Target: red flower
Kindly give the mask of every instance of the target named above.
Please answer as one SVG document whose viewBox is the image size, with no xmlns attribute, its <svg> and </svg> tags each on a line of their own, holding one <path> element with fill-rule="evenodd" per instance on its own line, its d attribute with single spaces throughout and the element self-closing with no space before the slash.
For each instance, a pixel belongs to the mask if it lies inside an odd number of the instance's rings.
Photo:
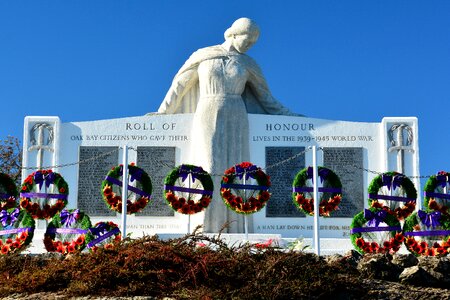
<svg viewBox="0 0 450 300">
<path fill-rule="evenodd" d="M 84 235 L 81 235 L 75 240 L 75 244 L 79 245 L 83 245 L 85 241 L 85 239 Z"/>
<path fill-rule="evenodd" d="M 224 176 L 223 175 L 222 180 L 223 182 L 228 183 L 229 179 L 228 177 Z"/>
<path fill-rule="evenodd" d="M 222 191 L 222 197 L 226 199 L 230 198 L 232 195 L 231 191 L 227 189 L 226 189 Z"/>
<path fill-rule="evenodd" d="M 356 240 L 356 244 L 359 248 L 363 248 L 365 246 L 365 242 L 364 239 L 360 238 L 357 238 Z"/>
<path fill-rule="evenodd" d="M 5 255 L 8 254 L 8 253 L 10 249 L 8 245 L 3 245 L 1 248 L 1 254 Z"/>
<path fill-rule="evenodd" d="M 65 247 L 62 245 L 58 245 L 56 248 L 56 252 L 58 252 L 62 254 L 66 253 L 65 252 Z"/>
<path fill-rule="evenodd" d="M 436 201 L 435 199 L 430 199 L 429 204 L 429 208 L 433 210 L 437 210 L 439 209 L 439 205 Z"/>
<path fill-rule="evenodd" d="M 64 187 L 61 187 L 59 190 L 60 193 L 65 193 L 65 191 L 66 191 Z"/>
<path fill-rule="evenodd" d="M 71 244 L 67 246 L 67 250 L 70 254 L 71 253 L 75 252 L 75 246 L 72 244 Z"/>
<path fill-rule="evenodd" d="M 270 199 L 270 193 L 266 191 L 262 191 L 259 195 L 258 197 L 260 201 L 266 202 L 267 201 Z"/>
<path fill-rule="evenodd" d="M 172 202 L 176 200 L 176 196 L 171 192 L 167 192 L 166 194 L 166 198 L 168 202 Z"/>
<path fill-rule="evenodd" d="M 181 212 L 184 214 L 189 214 L 191 213 L 190 208 L 191 207 L 187 204 L 184 204 L 181 209 Z"/>
<path fill-rule="evenodd" d="M 376 208 L 382 208 L 382 204 L 381 203 L 377 201 L 373 201 L 371 204 L 371 207 Z"/>
<path fill-rule="evenodd" d="M 204 197 L 204 198 L 201 199 L 200 204 L 203 208 L 206 208 L 210 203 L 211 199 L 209 198 Z"/>
<path fill-rule="evenodd" d="M 297 194 L 296 199 L 296 200 L 299 205 L 302 205 L 306 200 L 302 194 Z"/>
<path fill-rule="evenodd" d="M 402 233 L 399 233 L 395 234 L 394 240 L 399 243 L 403 242 L 404 241 L 404 237 Z"/>
<path fill-rule="evenodd" d="M 247 162 L 242 162 L 240 165 L 240 167 L 245 168 L 245 169 L 253 165 L 251 164 L 253 163 Z"/>
</svg>

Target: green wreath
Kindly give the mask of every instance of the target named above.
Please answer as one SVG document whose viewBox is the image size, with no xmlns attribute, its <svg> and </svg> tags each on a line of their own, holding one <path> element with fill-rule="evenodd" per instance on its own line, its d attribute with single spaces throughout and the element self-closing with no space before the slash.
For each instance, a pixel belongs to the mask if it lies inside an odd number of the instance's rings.
<svg viewBox="0 0 450 300">
<path fill-rule="evenodd" d="M 85 247 L 93 238 L 93 237 L 89 230 L 91 227 L 91 222 L 89 217 L 83 212 L 77 209 L 68 210 L 64 209 L 60 214 L 54 216 L 48 225 L 44 237 L 44 243 L 45 247 L 48 252 L 58 252 L 64 255 L 71 253 L 80 253 Z"/>
<path fill-rule="evenodd" d="M 150 201 L 152 190 L 152 183 L 150 178 L 144 170 L 131 163 L 128 166 L 129 182 L 135 182 L 135 186 L 128 185 L 127 205 L 127 214 L 133 214 L 142 210 L 143 210 Z M 104 201 L 111 210 L 121 213 L 122 211 L 122 182 L 120 179 L 123 174 L 123 164 L 112 168 L 107 174 L 102 183 L 101 190 Z"/>
<path fill-rule="evenodd" d="M 51 170 L 39 170 L 27 176 L 21 187 L 20 198 L 21 196 L 20 206 L 28 212 L 35 219 L 49 219 L 59 212 L 67 205 L 68 191 L 68 185 L 61 175 Z M 40 202 L 44 203 L 42 208 Z M 33 199 L 38 199 L 35 201 L 31 200 Z M 43 192 L 40 191 L 44 188 Z"/>
<path fill-rule="evenodd" d="M 222 177 L 221 186 L 221 196 L 226 206 L 237 213 L 244 214 L 251 214 L 257 212 L 262 209 L 270 198 L 271 195 L 268 190 L 271 184 L 269 176 L 265 174 L 263 170 L 249 162 L 243 162 L 228 169 L 227 169 Z M 256 181 L 256 185 L 248 183 L 252 180 Z M 242 183 L 236 183 L 239 179 Z"/>
<path fill-rule="evenodd" d="M 16 199 L 18 195 L 18 193 L 17 188 L 15 183 L 9 175 L 2 173 L 0 173 L 0 210 L 5 210 L 16 207 L 17 204 Z"/>
<path fill-rule="evenodd" d="M 0 211 L 0 254 L 5 255 L 12 253 L 18 253 L 24 250 L 31 242 L 34 234 L 35 222 L 33 218 L 25 211 L 21 210 L 18 207 L 14 209 L 4 210 Z"/>
<path fill-rule="evenodd" d="M 87 247 L 91 252 L 95 252 L 100 248 L 108 249 L 113 247 L 113 246 L 121 241 L 121 232 L 117 224 L 110 222 L 97 222 L 94 227 L 89 229 L 94 237 L 94 239 L 87 243 Z"/>
<path fill-rule="evenodd" d="M 184 214 L 194 214 L 202 211 L 208 207 L 212 199 L 213 191 L 213 182 L 210 175 L 200 167 L 191 165 L 183 164 L 171 170 L 171 171 L 166 177 L 164 183 L 164 198 L 170 207 L 177 212 Z"/>
<path fill-rule="evenodd" d="M 448 202 L 450 202 L 450 173 L 444 171 L 440 171 L 437 175 L 432 175 L 427 181 L 424 188 L 424 207 L 431 210 L 438 211 L 444 214 L 449 214 L 449 207 Z"/>
<path fill-rule="evenodd" d="M 329 217 L 331 212 L 336 210 L 342 199 L 342 185 L 337 175 L 331 170 L 327 168 L 319 166 L 318 169 L 318 175 L 324 186 L 317 189 L 321 194 L 319 208 L 319 215 Z M 311 180 L 313 177 L 313 167 L 307 167 L 298 172 L 293 182 L 293 189 L 292 198 L 295 205 L 298 209 L 308 215 L 314 215 L 314 201 L 312 193 L 313 191 L 313 187 L 307 186 L 307 179 Z M 310 194 L 309 198 L 305 195 Z"/>
<path fill-rule="evenodd" d="M 386 172 L 375 177 L 371 182 L 368 188 L 368 200 L 369 206 L 376 208 L 382 208 L 387 210 L 390 214 L 394 214 L 399 220 L 401 220 L 409 216 L 415 210 L 417 195 L 416 188 L 409 178 L 397 172 Z M 384 192 L 388 191 L 389 195 L 380 194 L 385 186 Z M 404 203 L 404 205 L 400 205 L 400 203 Z M 396 193 L 396 195 L 392 194 Z"/>
<path fill-rule="evenodd" d="M 446 256 L 450 249 L 450 216 L 442 214 L 439 211 L 429 212 L 430 213 L 420 210 L 407 217 L 405 221 L 403 231 L 405 238 L 405 244 L 407 249 L 416 256 Z"/>
<path fill-rule="evenodd" d="M 358 213 L 353 219 L 350 228 L 351 236 L 351 241 L 357 251 L 363 254 L 366 253 L 394 253 L 399 250 L 404 239 L 398 219 L 393 215 L 382 209 L 370 208 Z M 377 233 L 386 232 L 388 234 L 380 238 Z M 383 223 L 388 226 L 378 226 Z"/>
</svg>

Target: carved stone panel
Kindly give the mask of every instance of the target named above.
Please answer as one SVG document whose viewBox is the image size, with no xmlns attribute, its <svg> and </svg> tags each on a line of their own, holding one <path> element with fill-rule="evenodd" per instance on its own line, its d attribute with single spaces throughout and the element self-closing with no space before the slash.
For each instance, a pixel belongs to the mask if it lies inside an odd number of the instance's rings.
<svg viewBox="0 0 450 300">
<path fill-rule="evenodd" d="M 141 213 L 137 213 L 136 216 L 174 216 L 174 212 L 167 204 L 163 196 L 163 192 L 164 180 L 167 175 L 175 165 L 175 154 L 176 147 L 137 147 L 137 166 L 145 170 L 151 178 L 153 187 L 152 198 L 151 202 L 145 208 Z"/>
<path fill-rule="evenodd" d="M 108 155 L 100 155 L 112 151 L 118 147 L 81 146 L 79 147 L 79 160 L 82 161 L 94 157 L 98 157 L 94 160 L 92 160 L 87 163 L 82 163 L 79 165 L 78 198 L 78 208 L 90 216 L 113 216 L 117 214 L 110 210 L 102 198 L 101 188 L 101 184 L 109 170 L 118 164 L 118 150 Z"/>
<path fill-rule="evenodd" d="M 339 206 L 339 210 L 333 212 L 331 217 L 345 217 L 352 218 L 358 213 L 364 209 L 364 202 L 363 163 L 363 148 L 357 147 L 327 147 L 323 149 L 323 165 L 332 170 L 337 174 L 343 186 L 342 193 L 342 201 Z"/>
<path fill-rule="evenodd" d="M 266 217 L 306 217 L 303 213 L 298 210 L 292 200 L 292 184 L 296 174 L 305 167 L 305 154 L 298 155 L 298 154 L 304 151 L 305 147 L 266 147 L 266 172 L 271 178 L 272 185 L 270 189 L 272 196 L 266 206 Z M 281 164 L 277 164 L 294 156 L 299 155 L 298 156 Z"/>
</svg>

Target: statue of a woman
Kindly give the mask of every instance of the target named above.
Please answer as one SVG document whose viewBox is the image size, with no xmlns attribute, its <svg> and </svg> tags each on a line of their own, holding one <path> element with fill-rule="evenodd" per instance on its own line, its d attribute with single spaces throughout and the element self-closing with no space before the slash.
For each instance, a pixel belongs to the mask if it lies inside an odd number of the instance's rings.
<svg viewBox="0 0 450 300">
<path fill-rule="evenodd" d="M 193 124 L 191 131 L 191 163 L 201 166 L 212 174 L 221 174 L 230 167 L 241 162 L 250 160 L 249 147 L 249 136 L 248 113 L 292 115 L 290 111 L 279 103 L 271 94 L 260 69 L 253 59 L 244 54 L 257 40 L 259 36 L 259 29 L 255 22 L 247 18 L 239 18 L 225 33 L 225 43 L 201 49 L 193 53 L 176 75 L 168 92 L 157 113 L 173 114 L 178 113 L 194 113 Z M 215 176 L 214 181 L 215 190 L 212 202 L 205 213 L 204 232 L 218 232 L 225 222 L 230 222 L 227 232 L 244 232 L 243 217 L 227 209 L 220 197 L 220 176 Z"/>
</svg>

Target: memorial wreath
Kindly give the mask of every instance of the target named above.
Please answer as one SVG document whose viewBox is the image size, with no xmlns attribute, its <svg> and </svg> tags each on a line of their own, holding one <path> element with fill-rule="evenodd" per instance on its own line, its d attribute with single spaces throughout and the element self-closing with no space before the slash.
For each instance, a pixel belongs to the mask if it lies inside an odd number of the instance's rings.
<svg viewBox="0 0 450 300">
<path fill-rule="evenodd" d="M 118 225 L 112 222 L 97 222 L 95 226 L 89 229 L 94 237 L 94 239 L 87 244 L 87 248 L 91 251 L 95 252 L 100 248 L 108 249 L 113 247 L 113 246 L 121 241 L 121 233 Z"/>
<path fill-rule="evenodd" d="M 368 201 L 370 206 L 376 208 L 381 208 L 387 210 L 389 214 L 393 214 L 400 220 L 401 220 L 409 216 L 415 209 L 416 200 L 417 196 L 417 192 L 413 184 L 410 179 L 402 174 L 395 172 L 386 172 L 375 177 L 370 184 L 368 188 Z M 398 205 L 403 202 L 405 205 Z"/>
<path fill-rule="evenodd" d="M 81 252 L 85 248 L 86 244 L 92 240 L 92 235 L 90 234 L 91 222 L 89 217 L 81 211 L 77 209 L 68 210 L 63 209 L 60 214 L 55 215 L 52 220 L 48 225 L 44 237 L 44 243 L 45 247 L 48 252 L 57 252 L 65 255 L 71 253 Z"/>
<path fill-rule="evenodd" d="M 335 211 L 340 203 L 342 198 L 342 185 L 337 175 L 331 170 L 327 168 L 319 166 L 318 169 L 318 176 L 323 186 L 318 188 L 318 192 L 321 193 L 319 205 L 319 215 L 329 217 L 331 212 Z M 307 185 L 307 181 L 308 179 L 312 180 L 313 176 L 313 167 L 308 167 L 301 170 L 296 176 L 293 182 L 293 191 L 292 195 L 294 203 L 298 209 L 309 215 L 314 215 L 314 200 L 312 196 L 313 191 L 313 187 Z M 309 193 L 310 197 L 305 196 Z"/>
<path fill-rule="evenodd" d="M 404 239 L 399 221 L 395 216 L 382 209 L 370 208 L 359 213 L 353 218 L 350 229 L 352 243 L 357 251 L 363 254 L 366 253 L 394 253 L 399 250 Z"/>
<path fill-rule="evenodd" d="M 202 211 L 207 208 L 211 201 L 213 193 L 213 182 L 210 175 L 200 167 L 191 165 L 185 165 L 183 164 L 171 170 L 171 171 L 166 177 L 164 183 L 164 196 L 169 206 L 176 211 L 183 214 L 194 214 Z"/>
<path fill-rule="evenodd" d="M 0 210 L 3 210 L 13 208 L 17 205 L 16 199 L 18 195 L 18 193 L 17 188 L 15 183 L 9 175 L 2 173 L 0 173 Z"/>
<path fill-rule="evenodd" d="M 18 207 L 14 209 L 0 211 L 0 254 L 5 255 L 12 253 L 18 253 L 26 248 L 30 243 L 33 237 L 35 226 L 35 220 L 24 210 L 20 210 Z"/>
<path fill-rule="evenodd" d="M 449 214 L 450 190 L 450 173 L 444 171 L 440 171 L 437 175 L 432 175 L 427 181 L 424 188 L 424 204 L 425 208 L 429 208 L 430 210 L 439 211 L 444 214 Z"/>
<path fill-rule="evenodd" d="M 450 216 L 442 214 L 439 211 L 427 212 L 420 210 L 407 217 L 405 221 L 403 230 L 405 238 L 405 244 L 408 250 L 413 254 L 417 256 L 444 256 L 448 254 L 450 247 Z"/>
<path fill-rule="evenodd" d="M 268 190 L 271 184 L 269 176 L 265 174 L 263 170 L 249 162 L 243 162 L 228 169 L 227 169 L 222 177 L 220 193 L 224 202 L 229 208 L 237 213 L 244 214 L 252 214 L 262 209 L 270 198 L 271 195 Z M 246 181 L 253 179 L 257 183 L 256 185 L 250 184 Z M 242 183 L 236 183 L 238 179 Z"/>
<path fill-rule="evenodd" d="M 127 197 L 127 214 L 133 214 L 144 209 L 150 200 L 152 192 L 152 186 L 151 179 L 145 171 L 132 163 L 128 165 L 129 177 L 129 182 L 131 183 L 135 182 L 135 186 L 128 185 L 128 191 L 132 198 Z M 117 195 L 121 193 L 122 183 L 121 178 L 123 174 L 123 164 L 112 168 L 107 174 L 102 183 L 101 189 L 103 198 L 109 208 L 120 213 L 122 212 L 122 199 L 123 195 Z"/>
<path fill-rule="evenodd" d="M 49 219 L 62 210 L 67 205 L 68 191 L 68 186 L 66 182 L 60 174 L 52 171 L 53 170 L 39 170 L 27 176 L 21 187 L 20 196 L 21 197 L 20 206 L 28 212 L 34 219 Z M 44 187 L 44 191 L 41 192 L 42 187 Z M 32 199 L 37 199 L 37 201 L 33 201 Z M 43 203 L 41 208 L 41 203 Z"/>
</svg>

